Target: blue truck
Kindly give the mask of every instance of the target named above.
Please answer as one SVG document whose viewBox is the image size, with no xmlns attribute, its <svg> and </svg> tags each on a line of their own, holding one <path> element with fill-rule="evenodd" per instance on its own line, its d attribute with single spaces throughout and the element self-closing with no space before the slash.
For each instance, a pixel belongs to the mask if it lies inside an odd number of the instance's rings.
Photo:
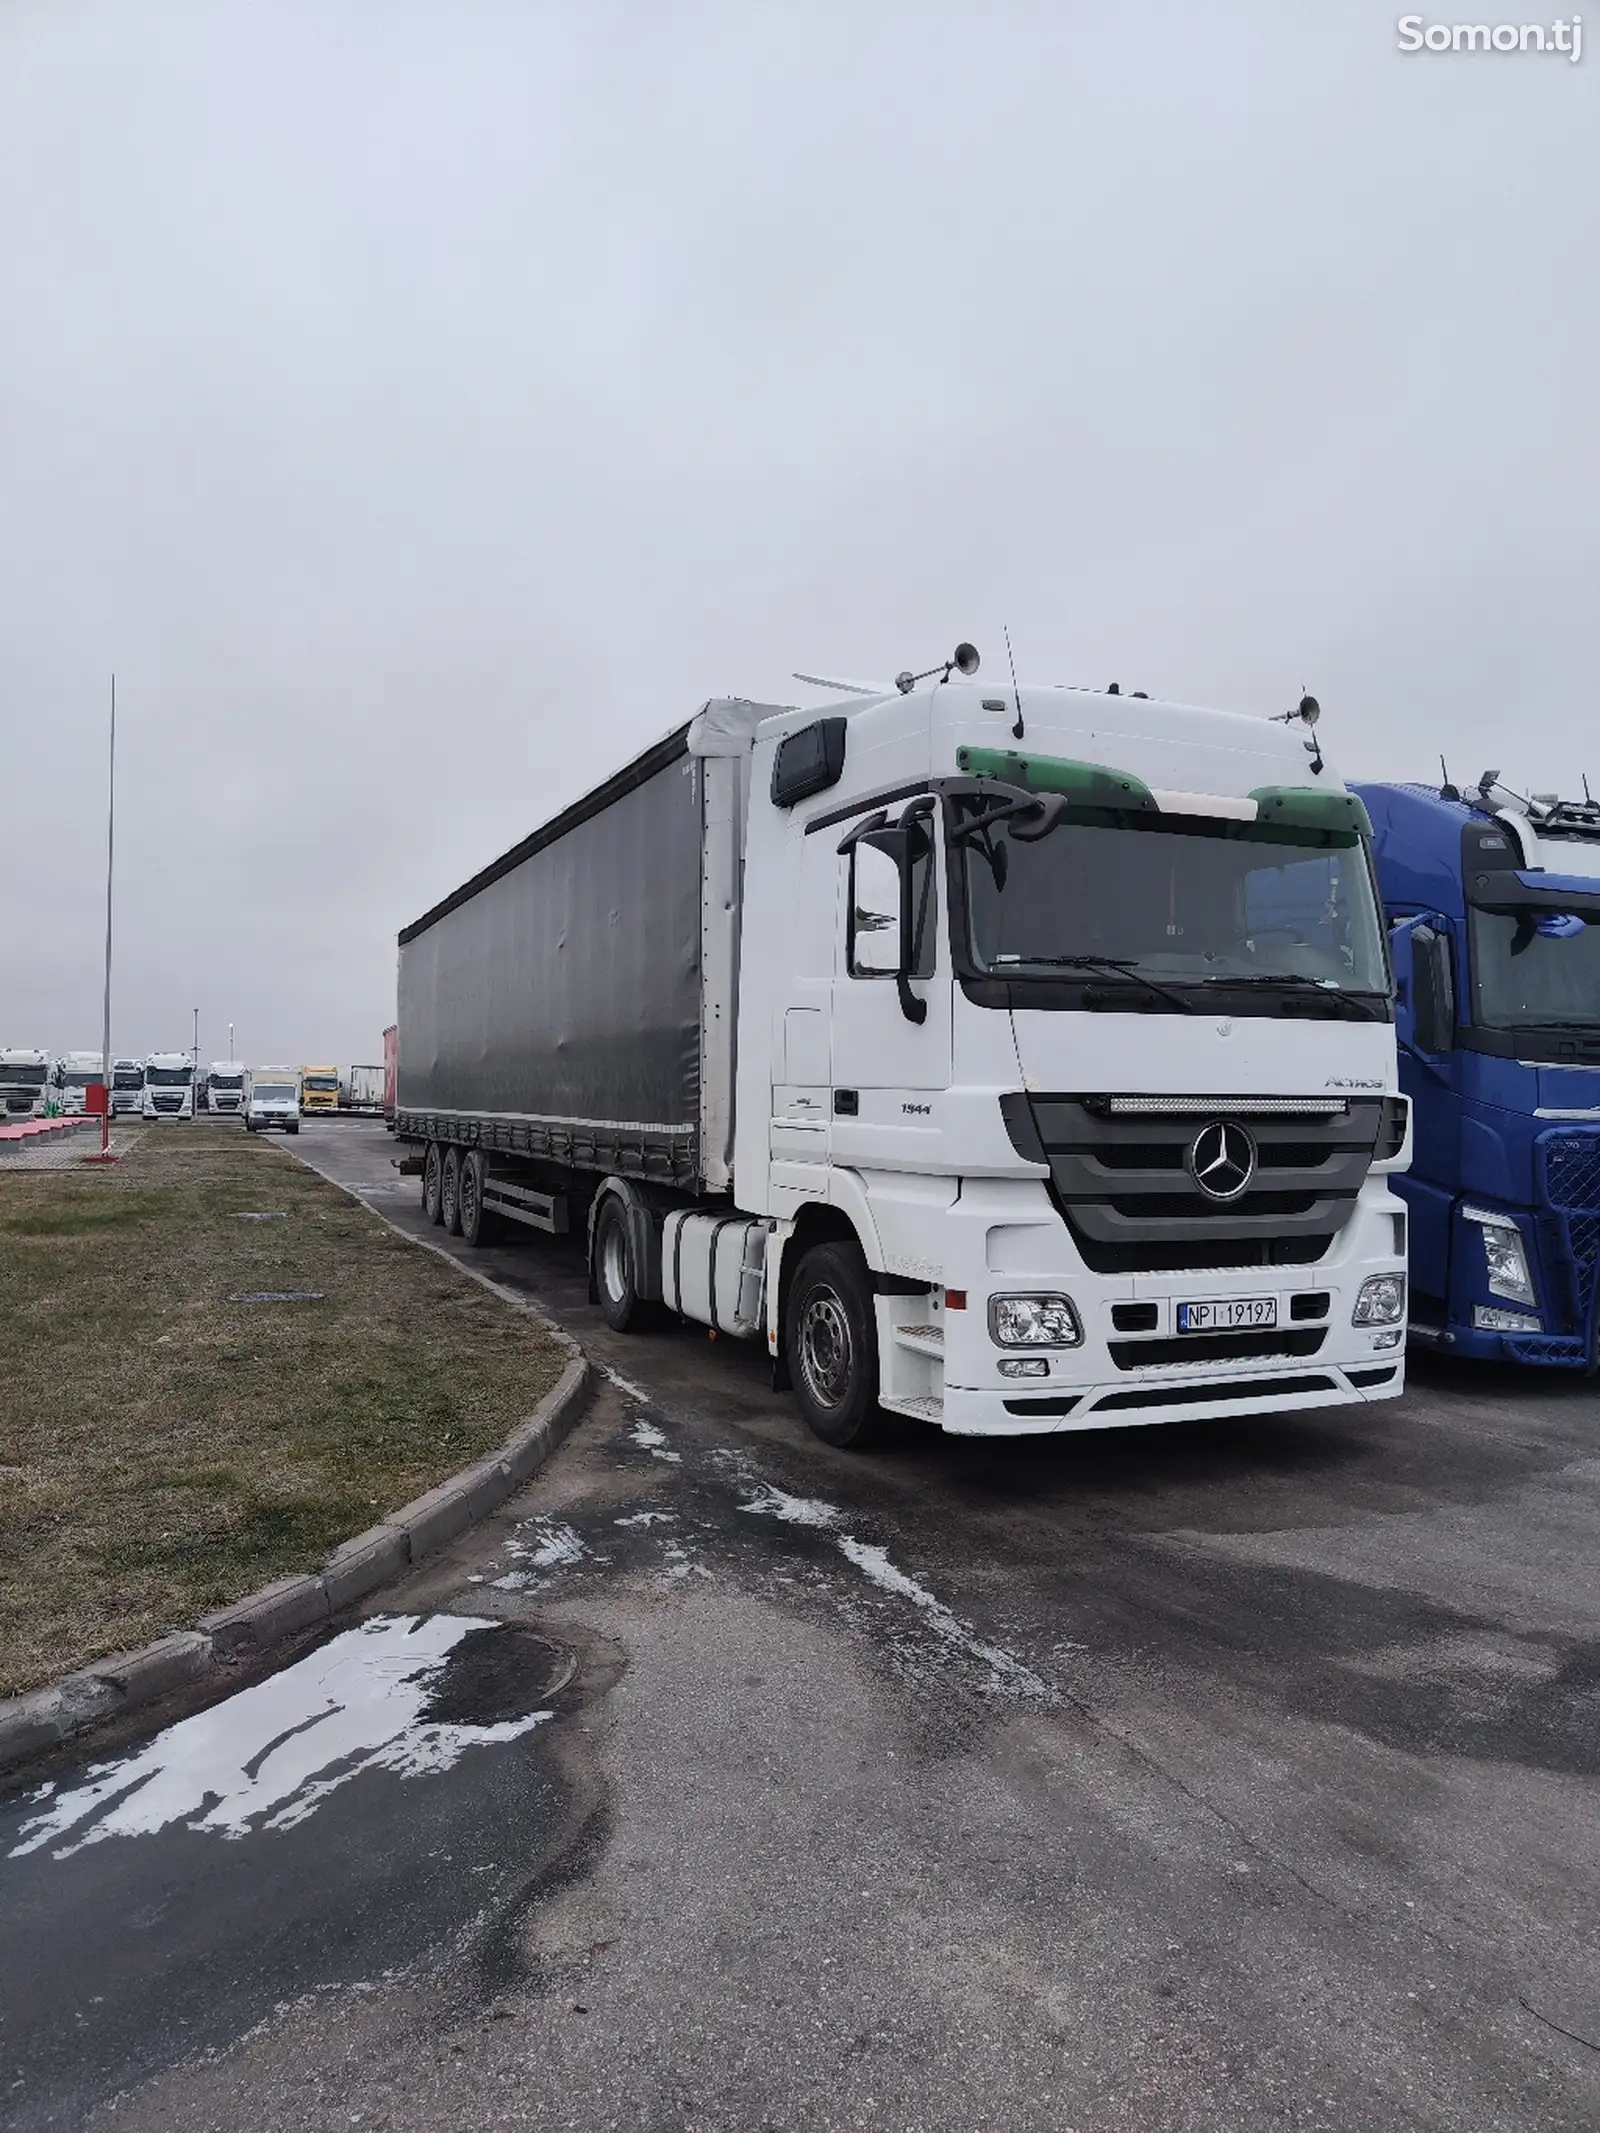
<svg viewBox="0 0 1600 2133">
<path fill-rule="evenodd" d="M 1392 1180 L 1408 1207 L 1411 1340 L 1451 1354 L 1597 1371 L 1600 1357 L 1600 803 L 1512 794 L 1487 772 L 1475 790 L 1403 784 L 1355 785 L 1371 817 L 1374 855 L 1394 963 L 1400 1090 L 1412 1099 L 1413 1153 L 1410 1173 Z"/>
</svg>

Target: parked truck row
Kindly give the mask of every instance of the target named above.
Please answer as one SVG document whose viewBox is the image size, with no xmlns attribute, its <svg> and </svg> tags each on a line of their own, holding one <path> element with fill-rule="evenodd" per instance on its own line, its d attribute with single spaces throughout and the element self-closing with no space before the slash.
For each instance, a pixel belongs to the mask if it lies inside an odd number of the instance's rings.
<svg viewBox="0 0 1600 2133">
<path fill-rule="evenodd" d="M 274 1093 L 271 1107 L 275 1123 L 285 1079 L 292 1082 L 296 1118 L 321 1111 L 379 1116 L 385 1111 L 386 1069 L 382 1066 L 249 1068 L 235 1061 L 215 1061 L 196 1070 L 190 1053 L 170 1051 L 143 1058 L 117 1057 L 112 1062 L 108 1102 L 112 1117 L 140 1117 L 152 1120 L 187 1120 L 199 1115 L 243 1117 L 248 1109 L 251 1072 L 270 1075 Z M 76 1116 L 99 1107 L 89 1092 L 106 1085 L 103 1054 L 79 1050 L 56 1057 L 37 1047 L 0 1048 L 0 1123 L 49 1116 Z"/>
<path fill-rule="evenodd" d="M 1328 766 L 1304 716 L 1277 723 L 1111 692 L 979 688 L 965 646 L 942 677 L 811 711 L 717 699 L 401 932 L 395 1126 L 420 1165 L 426 1212 L 476 1244 L 502 1223 L 581 1235 L 606 1321 L 627 1330 L 662 1306 L 728 1337 L 760 1340 L 816 1433 L 839 1445 L 863 1442 L 885 1409 L 967 1434 L 1051 1431 L 1388 1400 L 1403 1386 L 1409 1205 L 1394 1188 L 1411 1157 L 1411 1104 L 1398 1079 L 1391 975 L 1366 808 Z"/>
</svg>

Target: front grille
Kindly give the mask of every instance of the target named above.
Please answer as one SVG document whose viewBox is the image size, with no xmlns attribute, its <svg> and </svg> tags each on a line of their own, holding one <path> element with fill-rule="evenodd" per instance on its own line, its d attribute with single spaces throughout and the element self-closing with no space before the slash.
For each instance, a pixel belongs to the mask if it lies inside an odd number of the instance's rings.
<svg viewBox="0 0 1600 2133">
<path fill-rule="evenodd" d="M 1116 1109 L 1112 1099 L 1094 1095 L 1016 1095 L 1002 1098 L 1002 1112 L 1017 1152 L 1049 1167 L 1051 1193 L 1088 1267 L 1101 1274 L 1313 1264 L 1324 1255 L 1347 1220 L 1372 1163 L 1381 1126 L 1394 1126 L 1383 1097 L 1352 1097 L 1323 1115 L 1277 1111 L 1266 1097 L 1255 1112 L 1248 1098 L 1219 1099 L 1212 1113 L 1203 1099 L 1185 1100 L 1181 1129 L 1171 1111 Z M 1247 1188 L 1234 1200 L 1217 1200 L 1204 1193 L 1190 1172 L 1190 1152 L 1203 1128 L 1223 1119 L 1246 1127 L 1255 1148 L 1255 1168 Z"/>
<path fill-rule="evenodd" d="M 156 1094 L 153 1098 L 153 1106 L 158 1112 L 175 1113 L 181 1111 L 184 1099 L 179 1095 Z"/>
<path fill-rule="evenodd" d="M 1546 1336 L 1527 1345 L 1534 1353 L 1520 1359 L 1557 1362 L 1587 1363 L 1597 1317 L 1596 1287 L 1600 1280 L 1600 1133 L 1556 1130 L 1542 1134 L 1536 1143 L 1536 1163 L 1542 1173 L 1543 1195 L 1553 1214 L 1539 1226 L 1559 1268 L 1573 1355 L 1557 1352 L 1561 1344 Z M 1508 1351 L 1520 1356 L 1519 1343 L 1508 1338 Z M 1550 1308 L 1553 1298 L 1547 1298 L 1547 1323 L 1556 1315 Z"/>
<path fill-rule="evenodd" d="M 1268 1330 L 1200 1335 L 1182 1335 L 1151 1340 L 1111 1341 L 1108 1349 L 1117 1368 L 1127 1370 L 1162 1364 L 1202 1364 L 1272 1357 L 1296 1357 L 1316 1355 L 1326 1339 L 1325 1327 L 1300 1331 Z"/>
</svg>

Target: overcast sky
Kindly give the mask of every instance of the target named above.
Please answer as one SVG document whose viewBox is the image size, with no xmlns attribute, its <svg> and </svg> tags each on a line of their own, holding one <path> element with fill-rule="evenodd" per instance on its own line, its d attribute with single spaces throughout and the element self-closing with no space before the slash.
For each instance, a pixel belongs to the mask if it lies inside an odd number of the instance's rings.
<svg viewBox="0 0 1600 2133">
<path fill-rule="evenodd" d="M 1316 691 L 1328 750 L 1346 775 L 1503 774 L 1523 790 L 1600 785 L 1597 682 L 1600 16 L 1593 56 L 1401 56 L 1394 9 L 1367 5 L 850 4 L 338 0 L 2 0 L 0 62 L 0 1043 L 99 1046 L 107 693 L 114 667 L 120 708 L 115 1049 L 186 1048 L 199 1005 L 202 1055 L 295 1060 L 374 1060 L 394 1002 L 395 932 L 446 890 L 715 692 L 804 701 L 791 668 L 884 676 L 973 637 L 994 673 L 1009 620 L 1024 679 L 1130 686 L 1265 715 Z"/>
</svg>

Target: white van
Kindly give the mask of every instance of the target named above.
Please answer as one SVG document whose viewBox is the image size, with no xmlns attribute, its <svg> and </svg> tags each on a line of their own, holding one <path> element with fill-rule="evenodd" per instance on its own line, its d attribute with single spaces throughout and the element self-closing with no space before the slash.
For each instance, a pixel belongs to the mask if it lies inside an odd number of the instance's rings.
<svg viewBox="0 0 1600 2133">
<path fill-rule="evenodd" d="M 286 1066 L 263 1066 L 251 1070 L 247 1078 L 245 1116 L 247 1130 L 253 1132 L 278 1128 L 290 1134 L 299 1134 L 300 1092 L 298 1069 Z"/>
</svg>

